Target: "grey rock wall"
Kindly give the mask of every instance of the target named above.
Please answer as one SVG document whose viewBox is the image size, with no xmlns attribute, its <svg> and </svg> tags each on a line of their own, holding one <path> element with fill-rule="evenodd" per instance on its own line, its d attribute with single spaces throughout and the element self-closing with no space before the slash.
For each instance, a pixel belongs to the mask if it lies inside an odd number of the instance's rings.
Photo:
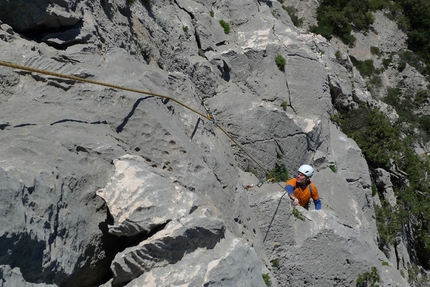
<svg viewBox="0 0 430 287">
<path fill-rule="evenodd" d="M 335 48 L 321 37 L 299 32 L 277 1 L 158 1 L 104 1 L 48 1 L 36 9 L 22 1 L 0 1 L 1 11 L 13 11 L 29 21 L 23 23 L 6 13 L 0 13 L 0 32 L 1 60 L 173 97 L 194 110 L 187 109 L 172 100 L 0 66 L 0 137 L 0 187 L 1 191 L 0 258 L 2 286 L 56 286 L 265 286 L 262 275 L 267 274 L 274 286 L 316 286 L 353 285 L 357 276 L 375 266 L 380 272 L 383 286 L 409 286 L 394 266 L 383 266 L 381 262 L 388 261 L 378 248 L 368 168 L 359 148 L 330 122 L 334 99 L 343 91 L 367 94 L 353 85 L 347 68 L 334 59 Z M 264 169 L 271 170 L 280 154 L 291 175 L 303 163 L 313 164 L 316 169 L 314 180 L 323 199 L 323 211 L 302 211 L 306 221 L 296 219 L 283 192 L 283 183 L 268 184 L 248 190 L 243 187 L 266 179 Z M 219 127 L 194 112 L 207 113 L 201 99 L 216 117 Z M 273 59 L 280 54 L 286 59 L 285 69 L 279 69 Z M 257 164 L 224 134 L 223 129 L 261 165 Z M 229 22 L 232 31 L 225 34 L 218 20 Z M 331 172 L 330 165 L 337 166 L 338 173 Z"/>
</svg>

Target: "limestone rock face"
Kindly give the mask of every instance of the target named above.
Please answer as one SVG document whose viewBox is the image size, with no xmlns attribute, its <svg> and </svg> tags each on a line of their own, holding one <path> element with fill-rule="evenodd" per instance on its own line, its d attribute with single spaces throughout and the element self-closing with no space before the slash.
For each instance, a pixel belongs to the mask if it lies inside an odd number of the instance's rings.
<svg viewBox="0 0 430 287">
<path fill-rule="evenodd" d="M 297 29 L 278 1 L 166 1 L 64 1 L 42 1 L 35 6 L 27 1 L 0 1 L 0 60 L 84 79 L 80 82 L 53 74 L 1 66 L 0 71 L 0 268 L 0 286 L 265 286 L 268 279 L 273 286 L 316 286 L 353 285 L 358 275 L 376 266 L 384 286 L 409 286 L 395 266 L 385 266 L 381 262 L 395 262 L 379 251 L 368 167 L 359 148 L 330 122 L 335 102 L 341 94 L 350 96 L 348 104 L 352 109 L 355 101 L 374 101 L 348 62 L 336 59 L 336 48 L 320 36 L 307 34 Z M 305 221 L 295 217 L 284 192 L 284 182 L 266 184 L 267 174 L 280 159 L 291 176 L 302 163 L 312 164 L 316 171 L 313 178 L 323 201 L 323 211 L 299 209 Z M 274 60 L 281 55 L 287 64 L 279 68 Z M 220 19 L 229 24 L 230 32 L 221 27 Z"/>
<path fill-rule="evenodd" d="M 119 236 L 131 236 L 142 233 L 149 233 L 156 227 L 168 223 L 173 219 L 182 217 L 188 214 L 193 210 L 198 207 L 196 194 L 176 185 L 168 183 L 169 178 L 158 175 L 150 171 L 150 167 L 145 160 L 139 157 L 134 157 L 127 155 L 122 157 L 115 163 L 116 169 L 116 173 L 111 181 L 104 190 L 97 191 L 97 194 L 104 199 L 114 220 L 114 224 L 109 227 L 109 232 Z"/>
</svg>

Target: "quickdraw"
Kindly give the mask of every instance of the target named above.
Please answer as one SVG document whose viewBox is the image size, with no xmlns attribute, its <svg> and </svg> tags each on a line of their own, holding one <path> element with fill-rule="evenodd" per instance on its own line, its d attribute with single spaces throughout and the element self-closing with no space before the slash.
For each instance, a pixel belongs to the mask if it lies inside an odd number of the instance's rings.
<svg viewBox="0 0 430 287">
<path fill-rule="evenodd" d="M 271 184 L 275 183 L 275 178 L 270 178 L 266 180 L 265 181 L 261 180 L 256 184 L 247 185 L 244 187 L 248 190 L 253 187 L 256 186 L 260 188 L 264 183 L 273 183 Z"/>
<path fill-rule="evenodd" d="M 200 100 L 201 105 L 203 106 L 206 111 L 207 115 L 205 116 L 210 120 L 216 125 L 217 123 L 217 121 L 213 113 L 206 105 L 203 98 L 197 93 L 197 95 Z"/>
</svg>

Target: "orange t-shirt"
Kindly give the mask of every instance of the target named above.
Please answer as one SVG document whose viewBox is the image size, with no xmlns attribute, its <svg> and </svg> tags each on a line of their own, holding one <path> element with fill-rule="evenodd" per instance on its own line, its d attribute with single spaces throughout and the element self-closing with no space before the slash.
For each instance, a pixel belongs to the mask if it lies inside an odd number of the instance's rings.
<svg viewBox="0 0 430 287">
<path fill-rule="evenodd" d="M 319 196 L 318 191 L 315 185 L 311 182 L 310 183 L 303 186 L 299 184 L 297 184 L 297 180 L 296 178 L 292 178 L 286 182 L 286 190 L 288 191 L 292 189 L 294 192 L 294 196 L 299 200 L 299 204 L 304 207 L 308 204 L 311 197 L 311 194 L 309 186 L 310 184 L 312 187 L 312 198 L 314 202 L 318 200 Z"/>
</svg>

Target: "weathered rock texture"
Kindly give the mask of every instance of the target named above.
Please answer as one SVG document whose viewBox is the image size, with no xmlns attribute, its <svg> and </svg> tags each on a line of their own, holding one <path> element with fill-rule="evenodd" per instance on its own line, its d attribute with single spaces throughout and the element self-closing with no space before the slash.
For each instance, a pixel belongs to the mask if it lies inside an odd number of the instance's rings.
<svg viewBox="0 0 430 287">
<path fill-rule="evenodd" d="M 0 270 L 1 286 L 205 286 L 266 286 L 262 276 L 267 274 L 274 286 L 352 286 L 359 274 L 377 266 L 384 286 L 409 286 L 396 267 L 381 264 L 389 261 L 378 247 L 368 168 L 359 148 L 330 122 L 334 102 L 343 94 L 375 102 L 363 86 L 353 82 L 361 80 L 346 58 L 343 63 L 334 57 L 337 49 L 321 37 L 299 32 L 277 1 L 142 1 L 54 1 L 32 4 L 27 1 L 0 1 L 0 34 L 1 60 L 173 97 L 194 110 L 188 109 L 169 99 L 4 67 L 0 67 L 0 133 L 1 137 L 0 160 Z M 314 180 L 323 199 L 323 211 L 302 211 L 305 221 L 295 218 L 283 190 L 283 183 L 245 189 L 244 186 L 266 179 L 264 169 L 271 170 L 280 154 L 291 175 L 303 163 L 313 164 L 316 169 Z M 205 107 L 214 113 L 218 125 L 192 111 L 207 114 Z M 280 70 L 274 62 L 278 54 L 286 58 L 286 66 Z M 231 24 L 227 35 L 219 23 L 221 19 Z M 247 154 L 226 135 L 223 129 L 244 148 Z M 336 166 L 337 174 L 328 167 Z"/>
</svg>

